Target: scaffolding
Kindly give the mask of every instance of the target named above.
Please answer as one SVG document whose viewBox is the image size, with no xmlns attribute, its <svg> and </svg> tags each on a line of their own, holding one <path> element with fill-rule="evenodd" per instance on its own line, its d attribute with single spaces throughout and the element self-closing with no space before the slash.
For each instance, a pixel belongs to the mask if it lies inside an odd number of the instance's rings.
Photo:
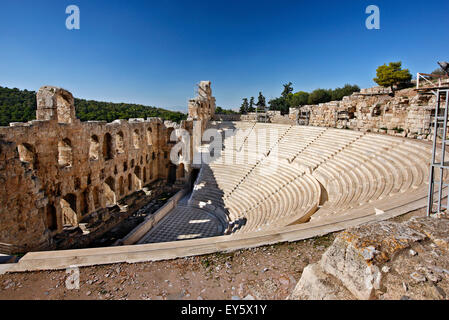
<svg viewBox="0 0 449 320">
<path fill-rule="evenodd" d="M 439 213 L 443 210 L 449 208 L 449 196 L 446 206 L 443 206 L 443 202 L 444 198 L 443 189 L 448 187 L 449 183 L 445 183 L 444 179 L 449 169 L 449 161 L 446 161 L 446 146 L 449 142 L 448 135 L 447 136 L 449 109 L 449 89 L 445 88 L 429 88 L 432 93 L 436 95 L 436 104 L 434 116 L 434 126 L 432 156 L 430 168 L 429 181 L 428 201 L 427 208 L 427 215 L 429 216 L 434 213 Z M 441 141 L 441 146 L 436 142 L 439 138 Z M 436 203 L 436 211 L 434 206 Z M 439 174 L 437 178 L 437 173 Z"/>
</svg>

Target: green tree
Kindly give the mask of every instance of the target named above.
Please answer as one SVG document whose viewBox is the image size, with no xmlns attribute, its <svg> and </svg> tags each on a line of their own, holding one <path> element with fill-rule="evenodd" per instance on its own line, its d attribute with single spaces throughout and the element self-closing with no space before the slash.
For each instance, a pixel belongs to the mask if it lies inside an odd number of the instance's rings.
<svg viewBox="0 0 449 320">
<path fill-rule="evenodd" d="M 309 93 L 303 91 L 299 91 L 290 96 L 289 101 L 290 108 L 291 107 L 295 107 L 302 106 L 308 104 L 309 94 Z"/>
<path fill-rule="evenodd" d="M 309 96 L 308 103 L 310 104 L 314 104 L 325 103 L 331 101 L 332 97 L 331 91 L 330 90 L 320 89 L 315 89 Z"/>
<path fill-rule="evenodd" d="M 254 107 L 255 103 L 254 102 L 255 98 L 253 97 L 251 97 L 250 100 L 248 110 L 249 113 L 255 112 L 255 108 Z"/>
<path fill-rule="evenodd" d="M 217 115 L 218 114 L 237 114 L 237 112 L 233 110 L 229 109 L 223 109 L 222 107 L 218 106 L 217 106 L 215 111 Z"/>
<path fill-rule="evenodd" d="M 378 85 L 385 87 L 390 87 L 394 95 L 394 86 L 411 82 L 412 76 L 408 69 L 402 69 L 402 62 L 390 62 L 388 66 L 385 64 L 377 68 L 377 77 L 373 79 Z"/>
<path fill-rule="evenodd" d="M 243 102 L 240 108 L 240 113 L 242 114 L 246 114 L 248 113 L 249 105 L 248 100 L 247 98 L 243 98 Z"/>
<path fill-rule="evenodd" d="M 284 84 L 284 89 L 281 95 L 284 99 L 287 99 L 289 96 L 293 91 L 292 83 L 290 81 L 288 84 Z"/>
<path fill-rule="evenodd" d="M 290 105 L 289 106 L 288 100 L 283 97 L 278 97 L 280 98 L 276 98 L 269 101 L 270 109 L 270 110 L 275 111 L 281 111 L 281 114 L 288 114 Z"/>
<path fill-rule="evenodd" d="M 355 92 L 360 92 L 360 88 L 356 85 L 353 85 L 347 84 L 342 88 L 337 88 L 331 91 L 331 100 L 334 101 L 339 101 L 343 99 L 343 97 L 352 95 Z"/>
<path fill-rule="evenodd" d="M 110 122 L 119 119 L 158 117 L 167 120 L 178 122 L 187 118 L 186 114 L 149 106 L 121 103 L 113 103 L 79 99 L 75 99 L 76 116 L 82 121 L 95 120 L 102 120 Z M 36 93 L 33 91 L 5 88 L 0 86 L 0 126 L 6 126 L 12 122 L 26 122 L 35 119 L 36 109 Z"/>
</svg>

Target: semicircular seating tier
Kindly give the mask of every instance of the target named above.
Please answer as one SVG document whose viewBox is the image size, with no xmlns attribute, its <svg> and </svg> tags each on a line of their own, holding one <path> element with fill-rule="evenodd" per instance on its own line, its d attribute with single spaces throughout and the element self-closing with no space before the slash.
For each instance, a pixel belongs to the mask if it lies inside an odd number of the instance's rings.
<svg viewBox="0 0 449 320">
<path fill-rule="evenodd" d="M 216 214 L 228 222 L 228 234 L 245 233 L 272 229 L 310 221 L 321 221 L 350 214 L 360 214 L 377 211 L 381 212 L 385 204 L 404 203 L 408 197 L 412 199 L 427 192 L 429 164 L 431 156 L 431 145 L 424 142 L 398 137 L 329 128 L 242 122 L 211 122 L 209 127 L 217 130 L 222 135 L 223 143 L 221 150 L 213 150 L 215 157 L 209 164 L 203 164 L 188 204 Z"/>
</svg>

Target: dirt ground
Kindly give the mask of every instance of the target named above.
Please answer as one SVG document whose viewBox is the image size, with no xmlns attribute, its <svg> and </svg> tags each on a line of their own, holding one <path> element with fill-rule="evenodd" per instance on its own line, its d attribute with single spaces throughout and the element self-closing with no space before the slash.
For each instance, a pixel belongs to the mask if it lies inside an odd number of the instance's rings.
<svg viewBox="0 0 449 320">
<path fill-rule="evenodd" d="M 0 299 L 36 299 L 52 300 L 56 299 L 91 300 L 97 299 L 106 300 L 124 299 L 141 300 L 203 300 L 218 299 L 235 300 L 247 298 L 280 300 L 286 298 L 293 289 L 300 277 L 303 269 L 310 263 L 318 261 L 326 249 L 334 240 L 334 234 L 295 243 L 288 243 L 253 249 L 242 250 L 225 254 L 216 254 L 166 261 L 131 264 L 118 264 L 80 268 L 80 289 L 67 290 L 65 282 L 69 274 L 63 271 L 20 273 L 0 275 Z"/>
<path fill-rule="evenodd" d="M 252 249 L 241 250 L 230 253 L 222 253 L 165 261 L 130 264 L 118 264 L 80 268 L 80 289 L 67 289 L 66 284 L 69 274 L 65 271 L 52 271 L 8 274 L 0 275 L 0 300 L 20 299 L 35 300 L 154 300 L 220 300 L 259 299 L 282 300 L 287 298 L 300 278 L 303 270 L 307 265 L 319 261 L 322 255 L 335 239 L 336 233 L 325 236 L 292 243 L 286 243 Z M 398 222 L 405 221 L 415 216 L 425 216 L 425 209 L 421 209 L 392 220 Z M 386 294 L 380 299 L 400 299 L 405 293 L 393 286 L 389 292 L 398 291 L 396 295 Z M 395 279 L 398 284 L 402 288 L 402 280 Z"/>
</svg>

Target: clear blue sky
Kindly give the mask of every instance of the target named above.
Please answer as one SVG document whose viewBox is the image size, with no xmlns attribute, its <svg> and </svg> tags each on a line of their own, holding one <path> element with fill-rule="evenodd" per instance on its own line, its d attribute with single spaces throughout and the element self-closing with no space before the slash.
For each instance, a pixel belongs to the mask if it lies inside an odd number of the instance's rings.
<svg viewBox="0 0 449 320">
<path fill-rule="evenodd" d="M 219 0 L 171 1 L 63 0 L 52 1 L 38 0 L 0 0 L 0 86 L 34 90 L 45 84 L 61 86 L 71 91 L 76 97 L 117 102 L 132 102 L 168 108 L 185 110 L 188 99 L 194 96 L 194 85 L 201 80 L 211 80 L 218 105 L 227 108 L 238 108 L 243 97 L 256 96 L 261 90 L 268 99 L 281 95 L 282 84 L 291 81 L 296 91 L 342 86 L 346 83 L 357 84 L 362 87 L 372 87 L 376 67 L 387 62 L 400 60 L 412 72 L 430 72 L 437 68 L 436 60 L 449 60 L 449 0 L 406 1 L 320 0 L 311 1 Z M 79 5 L 81 13 L 81 30 L 68 31 L 65 26 L 65 8 L 71 4 Z M 379 5 L 381 13 L 381 30 L 367 30 L 365 8 L 371 4 Z"/>
</svg>

